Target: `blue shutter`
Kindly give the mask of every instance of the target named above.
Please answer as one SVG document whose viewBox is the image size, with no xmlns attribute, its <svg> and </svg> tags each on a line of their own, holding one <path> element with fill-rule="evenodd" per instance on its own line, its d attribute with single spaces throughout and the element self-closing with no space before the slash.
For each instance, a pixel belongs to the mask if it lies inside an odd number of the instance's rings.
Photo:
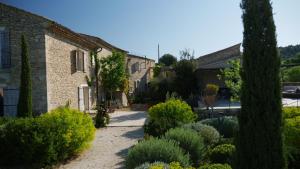
<svg viewBox="0 0 300 169">
<path fill-rule="evenodd" d="M 10 50 L 9 39 L 10 41 L 9 35 L 9 31 L 5 30 L 2 32 L 1 33 L 1 46 L 2 44 L 1 49 L 1 60 L 2 66 L 0 67 L 5 68 L 10 68 L 11 66 L 11 59 Z"/>
</svg>

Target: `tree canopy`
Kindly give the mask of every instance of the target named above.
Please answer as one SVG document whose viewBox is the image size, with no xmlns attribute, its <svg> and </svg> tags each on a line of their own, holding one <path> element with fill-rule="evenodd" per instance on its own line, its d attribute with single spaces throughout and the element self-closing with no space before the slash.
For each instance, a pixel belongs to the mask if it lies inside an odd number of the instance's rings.
<svg viewBox="0 0 300 169">
<path fill-rule="evenodd" d="M 177 62 L 177 58 L 174 56 L 170 54 L 164 54 L 160 59 L 159 57 L 159 62 L 160 64 L 164 64 L 166 66 L 170 66 L 176 63 Z"/>
<path fill-rule="evenodd" d="M 100 73 L 102 85 L 104 89 L 112 93 L 113 92 L 119 89 L 121 90 L 124 88 L 124 84 L 126 81 L 125 62 L 125 54 L 121 52 L 112 51 L 112 55 L 111 55 L 100 60 L 101 64 L 101 68 Z"/>
<path fill-rule="evenodd" d="M 235 101 L 239 101 L 240 99 L 241 81 L 240 70 L 241 72 L 240 59 L 236 59 L 234 60 L 229 61 L 229 67 L 224 69 L 221 69 L 220 72 L 219 78 L 223 80 L 224 80 L 226 87 L 228 87 L 230 89 L 231 95 L 231 100 Z"/>
</svg>

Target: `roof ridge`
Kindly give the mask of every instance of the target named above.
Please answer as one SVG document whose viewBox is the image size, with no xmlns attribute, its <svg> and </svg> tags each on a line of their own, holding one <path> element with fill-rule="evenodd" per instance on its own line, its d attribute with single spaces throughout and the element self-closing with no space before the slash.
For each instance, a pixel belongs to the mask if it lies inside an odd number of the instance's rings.
<svg viewBox="0 0 300 169">
<path fill-rule="evenodd" d="M 217 51 L 204 55 L 201 56 L 196 59 L 199 60 L 207 57 L 215 54 L 223 52 L 236 47 L 239 46 L 241 46 L 241 43 L 237 43 L 239 44 L 233 45 L 231 46 Z"/>
</svg>

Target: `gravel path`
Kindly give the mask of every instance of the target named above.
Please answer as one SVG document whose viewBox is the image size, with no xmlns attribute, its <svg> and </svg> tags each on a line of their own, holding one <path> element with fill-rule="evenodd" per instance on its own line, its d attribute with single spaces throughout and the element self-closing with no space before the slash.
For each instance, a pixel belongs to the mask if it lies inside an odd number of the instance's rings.
<svg viewBox="0 0 300 169">
<path fill-rule="evenodd" d="M 64 165 L 60 166 L 60 169 L 120 169 L 124 168 L 124 159 L 126 156 L 129 148 L 136 144 L 138 140 L 143 138 L 143 131 L 142 127 L 145 121 L 146 117 L 146 113 L 142 111 L 122 111 L 111 114 L 111 122 L 107 128 L 99 129 L 96 132 L 96 136 L 93 144 L 90 149 L 84 152 L 77 158 Z"/>
</svg>

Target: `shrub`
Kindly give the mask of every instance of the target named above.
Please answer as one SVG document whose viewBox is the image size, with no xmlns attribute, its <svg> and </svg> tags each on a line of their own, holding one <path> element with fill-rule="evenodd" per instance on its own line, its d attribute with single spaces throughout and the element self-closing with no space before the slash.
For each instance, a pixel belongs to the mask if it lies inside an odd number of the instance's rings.
<svg viewBox="0 0 300 169">
<path fill-rule="evenodd" d="M 286 146 L 289 163 L 289 168 L 300 168 L 300 121 L 300 108 L 285 108 L 283 109 L 285 120 L 284 128 L 285 144 Z"/>
<path fill-rule="evenodd" d="M 0 125 L 6 124 L 8 122 L 14 118 L 8 117 L 0 117 Z"/>
<path fill-rule="evenodd" d="M 149 163 L 144 163 L 144 164 L 140 166 L 135 168 L 136 169 L 196 169 L 192 167 L 183 167 L 179 164 L 181 163 L 175 162 L 171 162 L 170 164 L 166 164 L 161 162 L 156 162 L 151 164 Z"/>
<path fill-rule="evenodd" d="M 158 162 L 160 161 L 152 163 L 147 162 L 139 166 L 134 168 L 135 169 L 149 169 L 154 166 L 158 166 L 163 169 L 168 169 L 169 168 L 169 164 L 163 163 L 165 162 Z"/>
<path fill-rule="evenodd" d="M 283 115 L 285 119 L 289 118 L 293 118 L 299 116 L 300 116 L 300 108 L 294 107 L 287 107 L 283 108 Z"/>
<path fill-rule="evenodd" d="M 94 133 L 95 131 L 92 119 L 87 115 L 78 111 L 65 108 L 58 108 L 48 113 L 36 118 L 22 118 L 10 120 L 4 126 L 0 128 L 0 164 L 9 165 L 27 165 L 39 167 L 52 164 L 65 159 L 81 151 L 86 148 L 94 137 Z"/>
<path fill-rule="evenodd" d="M 179 146 L 184 149 L 186 153 L 190 155 L 190 158 L 194 165 L 198 165 L 199 163 L 200 158 L 201 160 L 203 149 L 204 149 L 204 145 L 202 137 L 197 134 L 198 133 L 192 130 L 188 130 L 181 128 L 174 128 L 176 129 L 171 129 L 167 132 L 165 134 L 164 138 L 168 139 L 169 140 L 173 140 L 179 143 Z"/>
<path fill-rule="evenodd" d="M 168 100 L 164 103 L 160 103 L 154 106 L 149 109 L 149 114 L 152 125 L 156 126 L 158 135 L 161 135 L 165 133 L 168 129 L 177 127 L 182 125 L 185 124 L 193 122 L 196 118 L 196 116 L 189 105 L 186 103 L 182 101 L 174 99 L 169 99 L 171 100 Z"/>
<path fill-rule="evenodd" d="M 95 126 L 96 128 L 105 127 L 108 123 L 109 125 L 110 118 L 107 112 L 107 110 L 104 104 L 101 104 L 97 109 L 97 113 L 95 119 Z"/>
<path fill-rule="evenodd" d="M 151 163 L 147 162 L 135 168 L 136 169 L 152 169 L 154 167 L 159 167 L 159 169 L 169 169 L 169 165 L 165 163 L 161 162 L 157 162 Z"/>
<path fill-rule="evenodd" d="M 184 125 L 183 128 L 190 129 L 191 129 L 197 132 L 203 139 L 205 144 L 208 145 L 213 145 L 217 143 L 220 139 L 220 135 L 218 131 L 214 128 L 211 126 L 206 125 L 199 122 L 197 123 L 192 123 Z"/>
<path fill-rule="evenodd" d="M 169 163 L 173 161 L 178 161 L 181 165 L 186 166 L 190 165 L 189 164 L 189 159 L 188 155 L 185 155 L 183 151 L 178 145 L 176 142 L 168 140 L 153 138 L 148 139 L 150 140 L 146 140 L 139 143 L 131 149 L 130 149 L 127 157 L 126 158 L 126 163 L 125 161 L 126 168 L 131 169 L 136 167 L 146 162 L 152 163 L 153 162 L 160 161 L 164 162 Z"/>
<path fill-rule="evenodd" d="M 208 95 L 216 95 L 218 93 L 219 87 L 217 85 L 211 84 L 207 84 L 204 90 L 205 94 Z"/>
<path fill-rule="evenodd" d="M 236 150 L 234 145 L 228 144 L 222 144 L 217 146 L 208 152 L 209 158 L 209 160 L 213 163 L 219 163 L 226 164 L 224 163 L 231 164 L 233 163 L 233 158 L 235 151 Z"/>
<path fill-rule="evenodd" d="M 205 165 L 200 167 L 199 169 L 232 169 L 230 165 L 226 164 L 207 164 Z"/>
<path fill-rule="evenodd" d="M 206 124 L 212 126 L 219 131 L 219 132 L 222 136 L 226 138 L 230 138 L 234 137 L 238 130 L 238 122 L 236 118 L 234 117 L 222 117 L 220 118 L 215 118 L 207 119 L 200 121 L 201 123 Z"/>
</svg>

